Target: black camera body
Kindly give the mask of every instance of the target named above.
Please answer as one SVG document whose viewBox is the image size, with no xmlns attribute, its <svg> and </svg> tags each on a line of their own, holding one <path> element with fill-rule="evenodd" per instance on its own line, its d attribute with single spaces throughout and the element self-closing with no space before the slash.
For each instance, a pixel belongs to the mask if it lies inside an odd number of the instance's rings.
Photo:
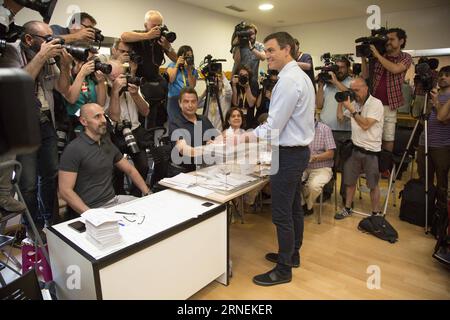
<svg viewBox="0 0 450 320">
<path fill-rule="evenodd" d="M 354 91 L 350 90 L 346 91 L 340 92 L 337 92 L 335 96 L 335 100 L 339 103 L 342 103 L 346 101 L 349 97 L 351 102 L 352 102 L 356 100 L 356 95 Z"/>
<path fill-rule="evenodd" d="M 334 63 L 333 58 L 330 53 L 325 53 L 325 54 L 321 56 L 321 61 L 325 62 L 324 63 L 324 66 L 315 68 L 315 70 L 319 70 L 321 71 L 318 75 L 319 82 L 320 81 L 326 83 L 330 83 L 332 79 L 331 75 L 329 74 L 330 70 L 332 73 L 337 74 L 339 70 L 339 66 Z"/>
<path fill-rule="evenodd" d="M 431 61 L 434 60 L 432 59 L 428 60 L 421 60 L 425 62 L 423 62 L 416 65 L 415 70 L 416 75 L 414 79 L 415 82 L 420 82 L 424 90 L 430 92 L 433 88 L 433 74 L 432 70 L 435 65 L 435 61 Z M 439 61 L 436 62 L 439 63 Z"/>
<path fill-rule="evenodd" d="M 160 29 L 161 33 L 161 37 L 165 37 L 170 43 L 173 43 L 177 38 L 177 37 L 176 33 L 169 31 L 168 27 L 165 25 L 163 25 Z"/>
<path fill-rule="evenodd" d="M 238 37 L 239 41 L 239 47 L 242 48 L 248 48 L 250 40 L 252 33 L 250 30 L 252 28 L 244 21 L 240 22 L 235 28 L 234 34 L 234 38 Z"/>
<path fill-rule="evenodd" d="M 141 77 L 136 77 L 129 74 L 126 74 L 126 79 L 127 83 L 125 87 L 121 89 L 120 93 L 118 94 L 120 95 L 123 93 L 128 91 L 128 86 L 131 84 L 140 87 L 146 83 L 146 82 L 145 78 Z"/>
<path fill-rule="evenodd" d="M 132 50 L 129 54 L 130 60 L 131 61 L 139 65 L 143 64 L 144 62 L 143 58 L 135 52 L 133 51 Z"/>
<path fill-rule="evenodd" d="M 95 67 L 94 71 L 100 71 L 105 74 L 110 74 L 112 71 L 112 65 L 108 64 L 102 63 L 99 58 L 96 58 L 94 59 Z"/>
<path fill-rule="evenodd" d="M 239 75 L 239 84 L 242 86 L 246 86 L 249 82 L 250 79 L 249 79 L 248 75 Z"/>
<path fill-rule="evenodd" d="M 354 43 L 362 43 L 356 47 L 356 57 L 363 57 L 372 58 L 373 56 L 370 46 L 374 45 L 380 54 L 382 55 L 386 53 L 386 45 L 388 41 L 388 36 L 387 38 L 388 30 L 385 28 L 379 28 L 381 29 L 371 31 L 371 37 L 364 37 L 356 39 Z"/>
<path fill-rule="evenodd" d="M 132 132 L 132 123 L 128 120 L 123 120 L 122 122 L 117 124 L 117 130 L 122 133 L 123 137 L 124 137 L 125 143 L 128 149 L 132 154 L 136 154 L 140 152 L 140 148 L 139 147 L 136 139 Z"/>
<path fill-rule="evenodd" d="M 262 75 L 262 87 L 264 91 L 269 91 L 271 92 L 277 83 L 278 81 L 278 79 L 271 79 L 272 76 L 276 76 L 278 75 L 278 71 L 274 70 L 268 70 L 270 71 L 266 74 L 264 73 L 260 74 Z"/>
<path fill-rule="evenodd" d="M 102 35 L 102 31 L 100 29 L 93 27 L 92 29 L 94 30 L 95 34 L 95 38 L 94 42 L 98 43 L 102 43 L 105 39 L 106 38 Z"/>
</svg>

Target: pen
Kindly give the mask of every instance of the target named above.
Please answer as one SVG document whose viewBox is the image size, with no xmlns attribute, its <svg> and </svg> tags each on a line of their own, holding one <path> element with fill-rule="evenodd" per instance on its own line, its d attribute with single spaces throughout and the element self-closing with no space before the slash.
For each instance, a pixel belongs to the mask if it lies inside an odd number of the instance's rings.
<svg viewBox="0 0 450 320">
<path fill-rule="evenodd" d="M 136 215 L 138 214 L 134 213 L 123 212 L 118 211 L 114 213 L 117 213 L 115 214 L 130 215 Z"/>
</svg>

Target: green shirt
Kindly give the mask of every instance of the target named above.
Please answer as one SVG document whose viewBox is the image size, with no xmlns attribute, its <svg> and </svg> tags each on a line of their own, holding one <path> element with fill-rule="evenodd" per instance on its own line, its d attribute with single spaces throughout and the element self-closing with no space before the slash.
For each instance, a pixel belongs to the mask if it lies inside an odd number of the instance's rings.
<svg viewBox="0 0 450 320">
<path fill-rule="evenodd" d="M 89 76 L 84 79 L 82 84 L 81 89 L 80 95 L 77 101 L 73 105 L 65 101 L 65 105 L 69 116 L 75 116 L 82 106 L 89 103 L 97 103 L 97 96 L 95 88 L 97 83 Z M 75 81 L 72 79 L 72 83 Z"/>
</svg>

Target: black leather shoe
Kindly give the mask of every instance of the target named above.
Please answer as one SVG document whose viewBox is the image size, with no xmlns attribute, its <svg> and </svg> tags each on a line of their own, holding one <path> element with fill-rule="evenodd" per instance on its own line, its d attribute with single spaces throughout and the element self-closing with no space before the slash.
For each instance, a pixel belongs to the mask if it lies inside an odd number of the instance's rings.
<svg viewBox="0 0 450 320">
<path fill-rule="evenodd" d="M 265 255 L 266 260 L 267 260 L 274 263 L 278 263 L 278 254 L 276 253 L 269 253 Z M 300 266 L 300 258 L 299 256 L 295 257 L 295 255 L 292 259 L 292 267 L 297 268 L 301 267 Z"/>
<path fill-rule="evenodd" d="M 292 275 L 282 275 L 278 270 L 274 269 L 264 274 L 263 274 L 255 276 L 253 279 L 253 282 L 258 285 L 263 286 L 271 286 L 286 283 L 291 282 L 292 279 Z"/>
</svg>

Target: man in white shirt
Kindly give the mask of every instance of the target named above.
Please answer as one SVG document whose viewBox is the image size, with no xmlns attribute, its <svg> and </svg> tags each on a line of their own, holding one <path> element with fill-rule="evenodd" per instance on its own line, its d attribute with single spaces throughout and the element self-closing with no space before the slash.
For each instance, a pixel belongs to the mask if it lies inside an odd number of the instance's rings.
<svg viewBox="0 0 450 320">
<path fill-rule="evenodd" d="M 273 222 L 276 226 L 279 248 L 278 253 L 270 253 L 266 255 L 266 259 L 277 264 L 275 268 L 268 272 L 254 277 L 253 282 L 258 285 L 267 286 L 290 282 L 292 278 L 292 267 L 300 267 L 300 256 L 299 252 L 302 244 L 304 224 L 304 214 L 301 204 L 301 178 L 308 165 L 310 158 L 310 152 L 308 145 L 313 141 L 315 130 L 314 124 L 315 92 L 312 83 L 305 72 L 301 70 L 295 60 L 295 45 L 293 37 L 285 32 L 279 32 L 268 36 L 265 40 L 265 46 L 269 69 L 279 71 L 279 79 L 273 90 L 268 119 L 266 123 L 257 128 L 254 132 L 241 136 L 245 140 L 251 136 L 270 140 L 273 148 L 272 163 L 272 169 L 276 167 L 278 161 L 278 171 L 272 175 L 270 180 L 272 188 L 272 210 Z"/>
<path fill-rule="evenodd" d="M 380 176 L 378 162 L 378 156 L 381 151 L 384 119 L 384 110 L 382 102 L 378 99 L 369 94 L 369 89 L 365 80 L 361 78 L 356 78 L 351 85 L 351 90 L 355 93 L 356 103 L 351 103 L 350 97 L 344 103 L 345 112 L 338 111 L 338 117 L 342 119 L 344 116 L 351 117 L 353 152 L 349 159 L 345 162 L 344 169 L 344 183 L 346 186 L 346 200 L 345 207 L 335 215 L 335 219 L 341 220 L 352 215 L 351 205 L 355 192 L 357 179 L 361 173 L 365 173 L 371 197 L 372 209 L 373 214 L 380 214 L 379 202 L 380 198 L 380 192 L 378 184 Z"/>
<path fill-rule="evenodd" d="M 106 111 L 110 118 L 116 125 L 116 138 L 114 142 L 121 141 L 120 151 L 130 155 L 136 168 L 145 182 L 149 169 L 145 147 L 146 131 L 141 125 L 139 121 L 139 115 L 147 117 L 150 111 L 149 105 L 143 97 L 138 86 L 127 82 L 127 78 L 123 73 L 123 66 L 118 60 L 111 60 L 112 71 L 108 78 L 113 82 L 112 87 L 106 101 Z M 115 191 L 119 194 L 124 194 L 123 185 L 123 173 L 116 169 L 114 180 Z M 134 142 L 128 139 L 131 137 L 124 134 L 126 127 L 126 123 L 130 126 L 131 132 L 135 139 L 136 144 L 135 149 L 130 148 L 130 144 Z M 130 191 L 131 195 L 138 197 L 140 196 L 140 190 L 133 184 Z M 136 68 L 136 64 L 130 61 L 131 73 L 132 77 Z"/>
</svg>

